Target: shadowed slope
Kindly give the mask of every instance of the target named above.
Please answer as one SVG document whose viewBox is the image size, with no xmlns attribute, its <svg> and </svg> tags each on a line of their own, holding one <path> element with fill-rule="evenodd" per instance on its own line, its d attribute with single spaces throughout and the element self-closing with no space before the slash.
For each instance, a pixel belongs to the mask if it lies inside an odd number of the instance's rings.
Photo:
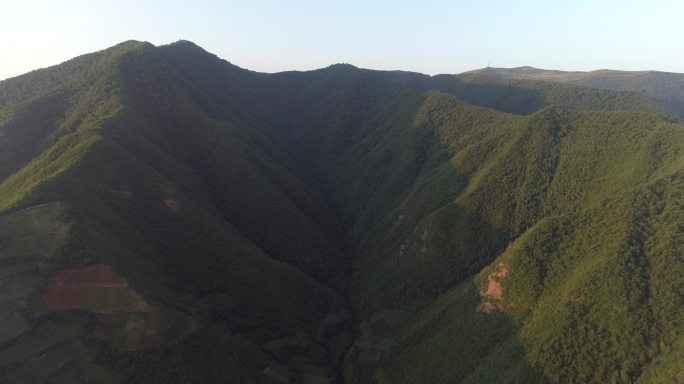
<svg viewBox="0 0 684 384">
<path fill-rule="evenodd" d="M 57 200 L 65 203 L 75 224 L 54 262 L 58 265 L 110 264 L 147 296 L 168 304 L 177 311 L 193 314 L 201 323 L 217 322 L 260 343 L 303 333 L 306 344 L 299 348 L 313 365 L 329 366 L 316 337 L 320 320 L 330 311 L 343 311 L 344 303 L 339 294 L 315 280 L 344 274 L 344 262 L 334 230 L 335 220 L 319 196 L 255 144 L 247 124 L 211 99 L 193 95 L 194 88 L 149 44 L 134 44 L 107 69 L 119 81 L 106 94 L 94 84 L 92 92 L 100 96 L 88 99 L 92 104 L 81 123 L 0 185 L 5 210 Z M 233 343 L 232 337 L 222 337 L 216 343 Z M 70 106 L 63 112 L 67 120 L 72 118 Z M 218 110 L 205 112 L 202 102 Z M 225 297 L 222 304 L 213 304 L 216 297 Z M 196 369 L 189 365 L 179 368 L 191 372 Z M 259 235 L 268 240 L 258 247 Z M 258 372 L 240 372 L 250 377 Z M 315 279 L 295 267 L 309 271 Z M 183 348 L 183 342 L 172 348 Z"/>
</svg>

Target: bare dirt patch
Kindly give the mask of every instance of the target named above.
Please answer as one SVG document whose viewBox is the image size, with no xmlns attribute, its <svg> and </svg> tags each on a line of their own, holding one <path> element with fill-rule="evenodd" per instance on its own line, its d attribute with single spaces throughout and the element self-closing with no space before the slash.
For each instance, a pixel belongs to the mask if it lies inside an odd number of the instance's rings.
<svg viewBox="0 0 684 384">
<path fill-rule="evenodd" d="M 424 229 L 420 236 L 420 237 L 423 242 L 427 241 L 428 236 L 429 234 L 427 230 L 428 229 Z"/>
<path fill-rule="evenodd" d="M 182 208 L 182 204 L 177 200 L 171 197 L 165 197 L 163 201 L 167 208 L 171 210 L 173 212 L 178 212 Z"/>
<path fill-rule="evenodd" d="M 60 271 L 53 276 L 48 287 L 43 295 L 43 301 L 48 310 L 79 309 L 97 313 L 132 312 L 144 312 L 149 310 L 149 305 L 133 290 L 129 287 L 127 281 L 114 272 L 110 266 L 101 264 L 96 265 Z"/>
<path fill-rule="evenodd" d="M 83 309 L 86 309 L 95 296 L 96 291 L 96 287 L 92 286 L 72 287 L 66 286 L 64 287 L 51 287 L 43 296 L 43 300 L 46 307 L 50 310 Z"/>
<path fill-rule="evenodd" d="M 164 309 L 158 305 L 152 306 L 130 287 L 125 279 L 112 270 L 110 266 L 101 264 L 84 267 L 64 270 L 55 273 L 41 298 L 47 311 L 70 310 L 82 310 L 97 314 L 97 323 L 94 329 L 94 336 L 101 340 L 107 341 L 124 350 L 136 350 L 148 347 L 159 347 L 174 341 L 190 332 L 192 328 L 192 323 L 168 308 Z"/>
<path fill-rule="evenodd" d="M 410 237 L 405 239 L 400 246 L 399 253 L 399 257 L 402 257 L 407 254 L 417 254 L 418 250 L 421 253 L 426 253 L 428 250 L 427 242 L 429 234 L 426 228 L 416 238 L 415 234 Z"/>
<path fill-rule="evenodd" d="M 480 295 L 484 301 L 477 308 L 477 312 L 492 313 L 500 310 L 503 303 L 503 289 L 500 280 L 506 277 L 508 273 L 508 268 L 505 264 L 500 262 L 496 266 L 492 272 L 487 277 L 487 288 L 480 291 Z"/>
</svg>

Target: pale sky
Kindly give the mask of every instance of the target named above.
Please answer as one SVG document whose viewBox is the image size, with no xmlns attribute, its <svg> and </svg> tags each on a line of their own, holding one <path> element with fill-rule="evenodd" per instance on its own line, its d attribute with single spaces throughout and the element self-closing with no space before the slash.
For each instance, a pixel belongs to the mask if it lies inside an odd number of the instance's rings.
<svg viewBox="0 0 684 384">
<path fill-rule="evenodd" d="M 612 69 L 684 72 L 684 0 L 630 0 L 524 1 L 480 0 L 368 1 L 351 0 L 287 1 L 265 0 L 237 1 L 53 0 L 0 0 L 0 79 L 15 76 L 31 70 L 56 64 L 78 55 L 99 50 L 129 39 L 148 41 L 156 45 L 165 44 L 181 39 L 189 40 L 241 67 L 266 72 L 315 69 L 342 62 L 373 69 L 401 69 L 432 74 L 461 72 L 491 65 L 497 67 L 531 66 L 548 69 L 577 70 Z"/>
</svg>

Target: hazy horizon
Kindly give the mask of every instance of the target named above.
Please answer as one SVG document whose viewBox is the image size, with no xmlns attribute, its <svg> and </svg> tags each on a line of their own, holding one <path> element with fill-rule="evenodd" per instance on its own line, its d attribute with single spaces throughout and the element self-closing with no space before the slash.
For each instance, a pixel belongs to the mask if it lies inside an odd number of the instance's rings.
<svg viewBox="0 0 684 384">
<path fill-rule="evenodd" d="M 443 73 L 460 73 L 487 67 L 508 68 L 529 66 L 542 69 L 572 71 L 612 70 L 684 72 L 684 53 L 676 49 L 678 36 L 684 35 L 684 26 L 676 20 L 684 11 L 684 4 L 672 1 L 659 1 L 654 3 L 603 1 L 597 2 L 579 1 L 569 5 L 532 1 L 510 4 L 499 1 L 477 4 L 429 0 L 419 5 L 381 1 L 368 4 L 358 1 L 350 1 L 343 4 L 321 4 L 311 1 L 283 4 L 273 1 L 246 4 L 210 1 L 198 6 L 182 1 L 140 3 L 126 0 L 112 4 L 97 4 L 76 0 L 53 3 L 44 0 L 5 4 L 5 13 L 11 16 L 0 28 L 5 38 L 0 40 L 0 49 L 9 53 L 0 64 L 0 80 L 57 64 L 83 54 L 101 50 L 127 40 L 139 40 L 161 45 L 182 39 L 191 41 L 238 66 L 260 72 L 274 72 L 317 69 L 336 63 L 347 63 L 363 68 L 412 71 L 433 75 Z"/>
</svg>

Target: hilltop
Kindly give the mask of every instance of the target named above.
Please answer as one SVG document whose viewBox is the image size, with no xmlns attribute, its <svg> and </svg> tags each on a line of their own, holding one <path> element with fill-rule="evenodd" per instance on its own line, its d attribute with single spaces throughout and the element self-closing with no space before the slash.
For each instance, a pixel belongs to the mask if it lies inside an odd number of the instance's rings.
<svg viewBox="0 0 684 384">
<path fill-rule="evenodd" d="M 569 83 L 601 89 L 638 92 L 659 102 L 676 112 L 680 117 L 684 117 L 684 74 L 678 73 L 651 71 L 633 71 L 601 70 L 586 72 L 572 71 L 574 72 L 546 70 L 529 67 L 521 67 L 517 68 L 486 68 L 470 72 L 473 73 L 508 79 L 516 79 L 539 80 Z"/>
</svg>

